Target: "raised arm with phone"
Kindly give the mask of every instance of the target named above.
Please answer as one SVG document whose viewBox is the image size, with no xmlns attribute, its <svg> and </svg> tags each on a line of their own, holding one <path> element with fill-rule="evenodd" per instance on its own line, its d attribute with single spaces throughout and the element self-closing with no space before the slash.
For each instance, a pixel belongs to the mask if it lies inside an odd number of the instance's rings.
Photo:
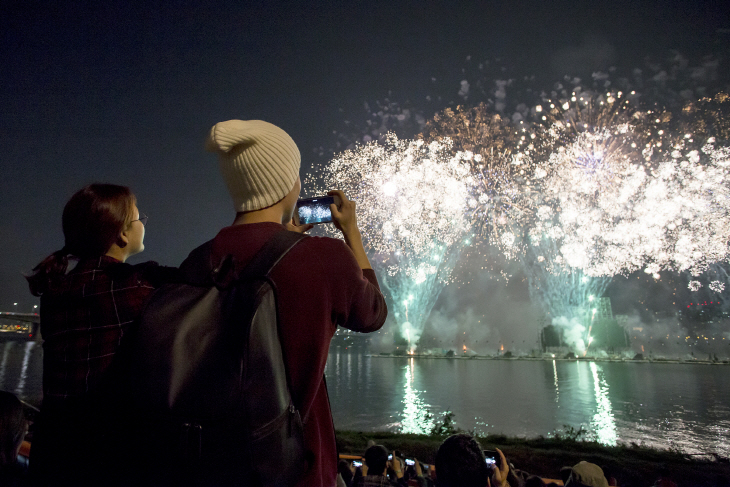
<svg viewBox="0 0 730 487">
<path fill-rule="evenodd" d="M 349 200 L 343 192 L 339 190 L 332 190 L 328 194 L 337 196 L 341 203 L 339 208 L 333 204 L 330 207 L 335 225 L 342 233 L 348 246 L 352 251 L 361 269 L 372 269 L 372 268 L 364 248 L 360 231 L 357 225 L 356 208 L 356 202 L 353 200 Z"/>
</svg>

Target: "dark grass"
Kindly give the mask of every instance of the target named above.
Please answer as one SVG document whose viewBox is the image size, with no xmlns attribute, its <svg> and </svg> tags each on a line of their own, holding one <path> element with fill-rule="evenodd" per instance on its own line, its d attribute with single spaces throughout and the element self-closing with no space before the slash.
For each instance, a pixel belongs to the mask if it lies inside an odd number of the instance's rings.
<svg viewBox="0 0 730 487">
<path fill-rule="evenodd" d="M 588 441 L 577 441 L 571 438 L 544 438 L 526 439 L 509 437 L 501 435 L 490 435 L 478 439 L 484 449 L 500 448 L 515 468 L 547 478 L 560 479 L 560 467 L 573 465 L 583 460 L 594 463 L 609 471 L 622 487 L 647 487 L 653 485 L 663 468 L 667 470 L 670 478 L 680 486 L 730 486 L 730 460 L 723 458 L 712 459 L 693 457 L 673 450 L 658 450 L 634 444 L 611 447 Z M 433 464 L 436 451 L 446 436 L 438 436 L 376 432 L 337 431 L 339 453 L 362 454 L 367 447 L 368 439 L 391 450 L 397 450 L 424 463 Z"/>
</svg>

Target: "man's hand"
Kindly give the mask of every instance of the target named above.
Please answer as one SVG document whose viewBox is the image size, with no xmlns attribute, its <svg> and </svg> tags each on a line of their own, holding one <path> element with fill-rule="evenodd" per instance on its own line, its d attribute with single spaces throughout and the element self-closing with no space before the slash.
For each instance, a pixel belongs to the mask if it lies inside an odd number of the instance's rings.
<svg viewBox="0 0 730 487">
<path fill-rule="evenodd" d="M 415 457 L 414 459 L 415 463 L 415 467 L 416 475 L 419 476 L 423 476 L 421 465 L 421 464 Z"/>
<path fill-rule="evenodd" d="M 396 456 L 396 452 L 394 450 L 392 453 L 392 457 L 391 466 L 396 474 L 397 478 L 402 478 L 403 476 L 403 471 L 400 458 Z"/>
<path fill-rule="evenodd" d="M 509 482 L 508 484 L 507 478 L 509 471 L 509 465 L 503 453 L 500 449 L 496 448 L 495 449 L 498 453 L 500 457 L 500 468 L 495 467 L 493 470 L 492 476 L 490 480 L 490 487 L 509 487 Z"/>
<path fill-rule="evenodd" d="M 334 225 L 348 238 L 353 232 L 359 232 L 357 225 L 356 212 L 356 202 L 348 199 L 343 191 L 339 190 L 333 190 L 328 192 L 328 195 L 333 196 L 335 195 L 339 197 L 340 201 L 340 207 L 338 208 L 336 204 L 331 204 L 330 207 L 332 213 Z"/>
<path fill-rule="evenodd" d="M 289 221 L 286 225 L 287 230 L 296 232 L 300 233 L 304 233 L 312 228 L 315 225 L 311 224 L 297 225 L 295 224 L 293 218 L 290 223 Z"/>
<path fill-rule="evenodd" d="M 357 225 L 356 212 L 356 202 L 348 199 L 343 191 L 337 190 L 328 191 L 328 195 L 335 195 L 339 197 L 341 203 L 339 208 L 334 204 L 330 205 L 334 224 L 343 234 L 346 243 L 353 253 L 361 269 L 372 269 L 363 245 L 362 238 Z"/>
</svg>

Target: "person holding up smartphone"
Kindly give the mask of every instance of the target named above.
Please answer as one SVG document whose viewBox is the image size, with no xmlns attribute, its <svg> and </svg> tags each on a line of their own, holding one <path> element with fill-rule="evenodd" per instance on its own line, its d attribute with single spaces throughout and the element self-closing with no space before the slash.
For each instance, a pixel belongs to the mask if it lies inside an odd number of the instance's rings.
<svg viewBox="0 0 730 487">
<path fill-rule="evenodd" d="M 403 469 L 400 460 L 394 453 L 390 457 L 387 449 L 381 445 L 373 445 L 367 449 L 363 456 L 364 460 L 362 467 L 362 476 L 355 479 L 354 487 L 379 487 L 383 486 L 400 487 L 408 487 L 403 478 Z M 397 480 L 388 477 L 388 469 L 392 469 L 395 473 Z"/>
<path fill-rule="evenodd" d="M 490 479 L 490 486 L 495 487 L 509 487 L 508 478 L 510 467 L 503 453 L 500 449 L 496 448 L 495 449 L 499 456 L 497 461 L 494 464 L 492 468 L 492 475 Z"/>
<path fill-rule="evenodd" d="M 297 485 L 309 487 L 330 487 L 335 484 L 337 472 L 337 452 L 330 408 L 323 376 L 330 343 L 338 325 L 359 332 L 372 332 L 381 328 L 387 316 L 387 308 L 376 277 L 365 252 L 357 222 L 355 202 L 348 199 L 346 194 L 335 189 L 329 193 L 340 201 L 329 205 L 333 223 L 343 234 L 345 242 L 334 238 L 307 236 L 297 242 L 269 274 L 276 290 L 280 336 L 294 405 L 304 419 L 304 440 L 310 460 L 309 467 Z M 231 120 L 213 125 L 205 147 L 218 155 L 220 171 L 233 201 L 235 216 L 232 225 L 221 229 L 212 241 L 212 258 L 217 261 L 231 254 L 239 266 L 245 266 L 275 235 L 288 230 L 302 233 L 312 228 L 312 224 L 295 224 L 293 217 L 301 188 L 299 173 L 301 158 L 297 145 L 284 130 L 270 123 L 258 120 Z"/>
<path fill-rule="evenodd" d="M 510 487 L 507 478 L 509 474 L 509 464 L 501 450 L 495 449 L 496 455 L 488 459 L 481 447 L 474 437 L 464 434 L 456 434 L 446 439 L 441 445 L 437 453 L 435 462 L 438 482 L 439 487 Z"/>
</svg>

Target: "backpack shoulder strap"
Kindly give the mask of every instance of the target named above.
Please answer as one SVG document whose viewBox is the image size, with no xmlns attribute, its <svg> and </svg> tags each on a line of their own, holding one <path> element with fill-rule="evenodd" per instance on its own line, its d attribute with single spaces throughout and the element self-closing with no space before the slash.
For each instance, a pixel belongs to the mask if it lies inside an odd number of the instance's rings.
<svg viewBox="0 0 730 487">
<path fill-rule="evenodd" d="M 211 258 L 212 254 L 213 241 L 210 240 L 191 251 L 187 258 L 184 260 L 179 269 L 185 281 L 192 284 L 206 285 L 212 283 L 210 275 L 214 268 Z"/>
<path fill-rule="evenodd" d="M 308 235 L 292 231 L 284 230 L 272 237 L 241 272 L 239 278 L 267 277 L 271 271 L 288 252 L 292 248 Z"/>
<path fill-rule="evenodd" d="M 283 230 L 272 237 L 243 269 L 239 274 L 239 278 L 248 277 L 266 277 L 290 249 L 308 235 L 301 233 Z M 228 273 L 227 265 L 234 265 L 229 259 L 225 259 L 216 267 L 212 261 L 212 255 L 213 241 L 211 240 L 194 249 L 180 266 L 180 271 L 183 275 L 186 282 L 199 285 L 212 285 L 216 283 L 212 273 L 219 271 L 223 274 Z"/>
</svg>

